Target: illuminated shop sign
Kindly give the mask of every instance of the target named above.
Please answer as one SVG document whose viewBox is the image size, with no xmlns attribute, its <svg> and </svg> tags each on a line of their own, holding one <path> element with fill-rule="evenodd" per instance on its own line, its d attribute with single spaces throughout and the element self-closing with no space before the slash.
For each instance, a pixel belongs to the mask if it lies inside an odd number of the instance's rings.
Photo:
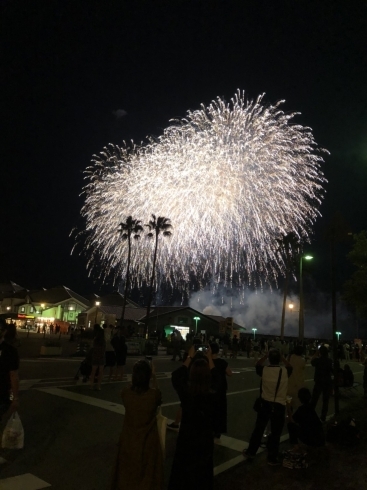
<svg viewBox="0 0 367 490">
<path fill-rule="evenodd" d="M 29 319 L 34 319 L 35 317 L 33 315 L 19 314 L 18 313 L 18 318 Z"/>
</svg>

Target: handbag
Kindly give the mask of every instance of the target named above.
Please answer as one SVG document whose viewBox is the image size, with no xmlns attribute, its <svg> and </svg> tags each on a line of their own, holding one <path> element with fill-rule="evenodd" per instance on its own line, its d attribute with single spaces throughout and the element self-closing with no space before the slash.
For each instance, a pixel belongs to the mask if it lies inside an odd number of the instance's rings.
<svg viewBox="0 0 367 490">
<path fill-rule="evenodd" d="M 163 458 L 165 455 L 165 445 L 166 435 L 167 421 L 167 417 L 163 416 L 162 413 L 161 406 L 159 406 L 157 412 L 157 416 L 156 416 L 158 432 L 161 447 L 163 454 Z"/>
<path fill-rule="evenodd" d="M 17 412 L 12 414 L 5 427 L 2 437 L 2 448 L 11 449 L 22 449 L 24 445 L 24 430 L 19 416 Z"/>
</svg>

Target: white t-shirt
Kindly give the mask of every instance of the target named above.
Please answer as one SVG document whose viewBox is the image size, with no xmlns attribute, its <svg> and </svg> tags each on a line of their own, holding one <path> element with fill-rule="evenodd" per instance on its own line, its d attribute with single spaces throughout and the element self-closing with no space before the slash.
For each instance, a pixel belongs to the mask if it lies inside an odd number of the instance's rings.
<svg viewBox="0 0 367 490">
<path fill-rule="evenodd" d="M 262 398 L 267 401 L 274 402 L 284 405 L 286 405 L 286 399 L 288 388 L 288 373 L 286 367 L 274 366 L 264 366 L 262 373 Z M 282 370 L 282 374 L 279 386 L 275 400 L 274 401 L 274 397 L 278 380 L 279 371 Z"/>
</svg>

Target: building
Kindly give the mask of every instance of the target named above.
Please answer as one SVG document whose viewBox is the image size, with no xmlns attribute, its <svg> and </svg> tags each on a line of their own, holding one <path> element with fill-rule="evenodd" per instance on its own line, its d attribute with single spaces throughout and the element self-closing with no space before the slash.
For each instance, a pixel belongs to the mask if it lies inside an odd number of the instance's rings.
<svg viewBox="0 0 367 490">
<path fill-rule="evenodd" d="M 53 288 L 31 291 L 25 289 L 21 289 L 11 292 L 6 292 L 2 293 L 1 302 L 1 312 L 3 316 L 8 317 L 16 323 L 17 327 L 31 329 L 37 329 L 44 326 L 49 329 L 50 324 L 59 323 L 63 330 L 68 329 L 68 327 L 76 324 L 78 315 L 89 307 L 89 300 L 76 293 L 70 289 L 64 286 L 59 286 Z"/>
<path fill-rule="evenodd" d="M 196 335 L 202 333 L 208 337 L 213 336 L 223 335 L 228 332 L 231 336 L 245 331 L 246 329 L 234 323 L 232 318 L 225 318 L 220 316 L 206 315 L 197 311 L 190 307 L 164 307 L 160 306 L 153 309 L 150 315 L 149 322 L 149 333 L 165 331 L 167 336 L 175 329 L 179 330 L 184 339 L 188 333 Z M 145 323 L 146 317 L 144 316 L 138 321 Z"/>
</svg>

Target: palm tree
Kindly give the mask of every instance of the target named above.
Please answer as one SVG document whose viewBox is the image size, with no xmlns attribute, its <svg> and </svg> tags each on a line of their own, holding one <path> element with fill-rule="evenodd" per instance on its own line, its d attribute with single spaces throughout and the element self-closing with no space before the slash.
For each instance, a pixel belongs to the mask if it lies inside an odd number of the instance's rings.
<svg viewBox="0 0 367 490">
<path fill-rule="evenodd" d="M 149 228 L 149 232 L 146 238 L 155 239 L 155 243 L 153 259 L 152 272 L 150 283 L 148 302 L 145 326 L 145 333 L 147 332 L 152 298 L 153 287 L 155 276 L 155 271 L 157 255 L 158 243 L 159 235 L 161 234 L 165 237 L 169 237 L 173 234 L 170 230 L 172 226 L 169 218 L 161 217 L 155 218 L 157 217 L 152 213 L 152 220 L 150 220 L 148 224 L 144 225 Z"/>
<path fill-rule="evenodd" d="M 125 312 L 127 295 L 130 282 L 130 274 L 131 252 L 131 238 L 137 241 L 140 237 L 140 233 L 144 230 L 140 223 L 142 221 L 135 219 L 133 219 L 132 216 L 128 216 L 125 222 L 120 223 L 119 232 L 123 241 L 128 241 L 128 255 L 126 275 L 125 282 L 124 295 L 122 312 L 121 316 L 120 325 L 122 328 Z"/>
<path fill-rule="evenodd" d="M 282 313 L 281 322 L 281 338 L 283 341 L 284 335 L 285 316 L 286 304 L 286 300 L 288 292 L 288 286 L 292 268 L 292 262 L 294 258 L 295 253 L 298 253 L 299 247 L 299 240 L 297 236 L 293 233 L 289 233 L 280 240 L 278 240 L 279 246 L 279 251 L 285 254 L 286 271 L 285 277 L 283 297 Z"/>
</svg>

